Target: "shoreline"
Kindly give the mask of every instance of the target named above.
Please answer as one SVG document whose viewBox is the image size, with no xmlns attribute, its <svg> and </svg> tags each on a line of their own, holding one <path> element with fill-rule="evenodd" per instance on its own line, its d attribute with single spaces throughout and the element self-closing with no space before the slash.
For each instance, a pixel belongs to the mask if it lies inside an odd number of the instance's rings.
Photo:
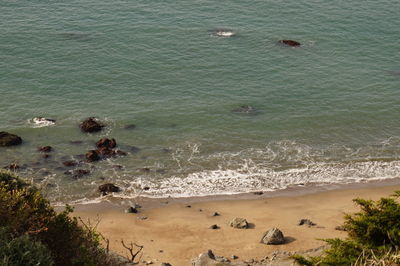
<svg viewBox="0 0 400 266">
<path fill-rule="evenodd" d="M 230 197 L 225 196 L 181 199 L 151 199 L 139 198 L 134 201 L 115 199 L 95 204 L 74 205 L 76 211 L 71 215 L 81 217 L 84 222 L 90 220 L 93 225 L 99 220 L 97 230 L 110 240 L 110 249 L 124 256 L 128 255 L 126 250 L 121 246 L 121 238 L 127 243 L 132 241 L 144 246 L 142 261 L 151 261 L 157 265 L 163 262 L 167 262 L 173 265 L 189 265 L 191 259 L 211 248 L 217 255 L 228 257 L 238 256 L 239 260 L 262 259 L 274 252 L 303 252 L 320 248 L 325 243 L 317 239 L 340 237 L 346 237 L 346 233 L 334 229 L 343 222 L 343 214 L 359 210 L 351 200 L 357 197 L 372 199 L 389 196 L 394 190 L 400 190 L 400 179 L 396 178 L 387 182 L 370 182 L 343 187 L 316 189 L 305 188 L 301 190 L 289 190 L 278 193 L 265 193 L 261 195 L 245 195 Z M 271 246 L 258 243 L 262 235 L 268 228 L 278 227 L 289 240 L 285 244 Z M 229 222 L 236 217 L 246 218 L 251 225 L 250 229 L 235 229 L 228 226 Z M 127 206 L 136 203 L 142 206 L 137 214 L 124 212 Z M 300 219 L 309 219 L 317 224 L 313 227 L 301 226 L 296 225 Z M 220 228 L 216 230 L 208 229 L 212 224 L 217 224 Z M 213 216 L 213 212 L 218 212 L 220 216 Z"/>
</svg>

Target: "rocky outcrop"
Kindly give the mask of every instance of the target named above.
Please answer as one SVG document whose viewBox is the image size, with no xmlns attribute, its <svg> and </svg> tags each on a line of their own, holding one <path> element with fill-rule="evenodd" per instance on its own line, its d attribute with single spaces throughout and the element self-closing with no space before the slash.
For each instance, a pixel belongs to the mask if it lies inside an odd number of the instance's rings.
<svg viewBox="0 0 400 266">
<path fill-rule="evenodd" d="M 279 43 L 287 46 L 296 47 L 298 47 L 302 44 L 298 42 L 293 40 L 280 40 Z"/>
<path fill-rule="evenodd" d="M 111 183 L 105 183 L 107 184 L 100 185 L 98 188 L 99 192 L 102 192 L 100 193 L 105 194 L 113 192 L 119 192 L 120 190 L 120 188 Z"/>
<path fill-rule="evenodd" d="M 100 139 L 100 140 L 96 142 L 96 146 L 97 148 L 101 148 L 105 147 L 111 149 L 115 148 L 117 145 L 116 140 L 114 138 L 110 139 L 106 138 L 104 138 Z"/>
<path fill-rule="evenodd" d="M 22 143 L 22 139 L 19 136 L 5 132 L 1 131 L 3 132 L 0 132 L 0 146 L 11 146 L 18 145 Z"/>
<path fill-rule="evenodd" d="M 230 222 L 230 226 L 234 228 L 242 229 L 246 229 L 249 228 L 249 225 L 246 219 L 242 218 L 235 218 Z"/>
<path fill-rule="evenodd" d="M 285 239 L 283 234 L 282 231 L 277 228 L 273 228 L 264 233 L 264 234 L 260 242 L 269 245 L 276 245 L 285 243 Z"/>
<path fill-rule="evenodd" d="M 103 124 L 99 122 L 96 118 L 92 117 L 90 117 L 81 122 L 80 127 L 83 132 L 85 132 L 89 133 L 101 131 L 104 126 Z"/>
</svg>

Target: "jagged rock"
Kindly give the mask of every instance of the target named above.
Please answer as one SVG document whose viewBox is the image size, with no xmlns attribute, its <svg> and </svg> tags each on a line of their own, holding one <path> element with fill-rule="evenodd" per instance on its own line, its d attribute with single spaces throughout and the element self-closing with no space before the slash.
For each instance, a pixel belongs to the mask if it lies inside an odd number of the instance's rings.
<svg viewBox="0 0 400 266">
<path fill-rule="evenodd" d="M 52 147 L 50 146 L 45 146 L 41 147 L 38 147 L 38 151 L 45 153 L 48 153 L 52 151 Z"/>
<path fill-rule="evenodd" d="M 80 127 L 83 132 L 87 132 L 88 133 L 101 131 L 104 126 L 104 125 L 97 121 L 97 119 L 93 117 L 90 117 L 81 122 Z"/>
<path fill-rule="evenodd" d="M 308 225 L 309 227 L 317 225 L 310 220 L 308 219 L 301 219 L 298 223 L 299 226 L 304 225 Z"/>
<path fill-rule="evenodd" d="M 112 192 L 119 192 L 120 190 L 120 188 L 111 183 L 105 183 L 107 184 L 100 185 L 98 189 L 99 191 L 100 192 L 104 194 L 104 193 L 106 194 Z"/>
<path fill-rule="evenodd" d="M 234 228 L 242 229 L 246 229 L 250 226 L 249 225 L 246 219 L 242 218 L 235 218 L 230 222 L 230 226 Z"/>
<path fill-rule="evenodd" d="M 78 163 L 77 161 L 71 160 L 67 160 L 69 161 L 65 161 L 64 160 L 63 165 L 69 167 L 73 167 L 77 165 Z"/>
<path fill-rule="evenodd" d="M 97 151 L 95 150 L 92 150 L 88 151 L 85 155 L 85 157 L 88 162 L 92 162 L 97 161 L 101 159 Z"/>
<path fill-rule="evenodd" d="M 277 228 L 273 228 L 264 233 L 264 234 L 260 242 L 268 245 L 272 244 L 274 245 L 281 244 L 285 243 L 285 239 L 283 233 Z"/>
<path fill-rule="evenodd" d="M 0 146 L 11 146 L 18 145 L 22 143 L 22 139 L 19 136 L 5 132 L 1 131 L 3 132 L 0 132 Z"/>
<path fill-rule="evenodd" d="M 106 147 L 110 149 L 116 148 L 117 144 L 114 138 L 110 139 L 106 138 L 103 138 L 101 139 L 100 140 L 96 142 L 96 146 L 97 148 Z"/>
<path fill-rule="evenodd" d="M 203 253 L 199 255 L 199 256 L 193 259 L 191 265 L 194 266 L 217 266 L 232 265 L 229 260 L 229 259 L 226 258 L 221 256 L 215 256 L 211 250 L 209 250 L 205 253 Z"/>
<path fill-rule="evenodd" d="M 299 42 L 292 40 L 280 40 L 279 43 L 289 46 L 293 47 L 297 47 L 301 45 Z"/>
</svg>

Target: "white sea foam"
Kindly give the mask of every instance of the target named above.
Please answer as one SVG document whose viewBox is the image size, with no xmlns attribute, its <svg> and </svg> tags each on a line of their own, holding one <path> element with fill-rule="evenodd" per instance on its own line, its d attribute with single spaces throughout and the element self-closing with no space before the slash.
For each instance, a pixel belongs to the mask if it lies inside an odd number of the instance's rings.
<svg viewBox="0 0 400 266">
<path fill-rule="evenodd" d="M 51 126 L 56 124 L 56 121 L 54 119 L 50 119 L 42 117 L 35 117 L 29 120 L 28 119 L 28 123 L 32 124 L 32 127 L 38 128 L 43 127 Z"/>
</svg>

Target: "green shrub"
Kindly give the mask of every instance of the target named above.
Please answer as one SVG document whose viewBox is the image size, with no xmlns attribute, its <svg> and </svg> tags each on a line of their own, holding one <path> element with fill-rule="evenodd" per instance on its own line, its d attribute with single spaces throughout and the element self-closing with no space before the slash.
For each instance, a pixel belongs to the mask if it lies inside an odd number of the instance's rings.
<svg viewBox="0 0 400 266">
<path fill-rule="evenodd" d="M 82 228 L 75 217 L 71 219 L 70 215 L 72 208 L 67 206 L 65 211 L 58 213 L 51 207 L 49 201 L 44 198 L 36 188 L 21 180 L 16 176 L 9 172 L 0 172 L 0 227 L 7 227 L 10 233 L 16 238 L 26 236 L 36 243 L 40 242 L 50 251 L 56 265 L 113 265 L 112 261 L 108 256 L 106 251 L 100 246 L 100 236 L 96 231 L 89 228 Z"/>
<path fill-rule="evenodd" d="M 41 243 L 36 241 L 32 241 L 27 235 L 24 235 L 14 238 L 7 228 L 1 226 L 0 231 L 0 265 L 7 266 L 34 266 L 38 265 L 45 266 L 49 266 L 54 265 L 51 255 L 50 251 Z"/>
<path fill-rule="evenodd" d="M 310 266 L 313 265 L 329 266 L 342 265 L 396 265 L 393 263 L 400 263 L 400 258 L 398 250 L 400 246 L 400 204 L 396 201 L 400 196 L 400 192 L 396 191 L 392 197 L 382 198 L 377 201 L 358 199 L 353 200 L 361 209 L 361 211 L 352 215 L 347 214 L 345 217 L 344 227 L 348 233 L 348 238 L 344 240 L 336 239 L 329 239 L 325 240 L 331 247 L 325 251 L 324 256 L 307 258 L 297 255 L 292 257 L 298 264 Z"/>
</svg>

